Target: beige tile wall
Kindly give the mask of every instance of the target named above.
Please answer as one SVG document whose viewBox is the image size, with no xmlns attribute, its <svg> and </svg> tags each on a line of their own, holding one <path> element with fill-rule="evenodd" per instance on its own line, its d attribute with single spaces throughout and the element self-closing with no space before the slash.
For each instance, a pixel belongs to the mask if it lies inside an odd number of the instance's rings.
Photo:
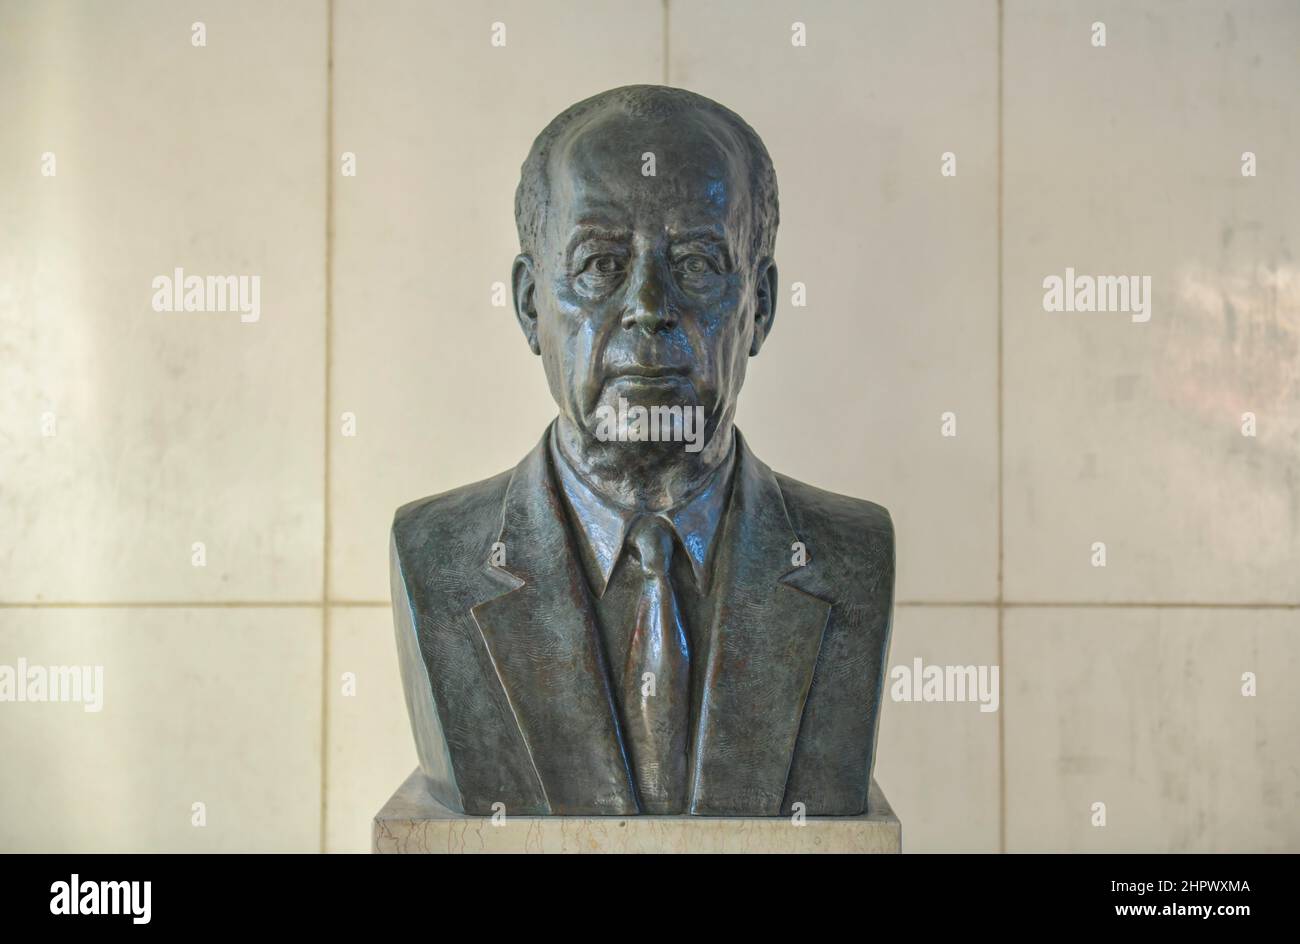
<svg viewBox="0 0 1300 944">
<path fill-rule="evenodd" d="M 781 179 L 780 304 L 773 339 L 752 367 L 739 422 L 760 455 L 784 473 L 889 506 L 899 531 L 899 599 L 891 664 L 1002 665 L 1002 706 L 894 702 L 886 692 L 876 774 L 903 820 L 906 850 L 1300 849 L 1300 704 L 1291 692 L 1300 652 L 1300 280 L 1296 274 L 1300 15 L 1293 4 L 938 2 L 509 2 L 225 4 L 198 12 L 159 1 L 116 5 L 18 2 L 0 3 L 0 196 L 0 660 L 105 665 L 105 706 L 0 704 L 0 849 L 367 849 L 369 818 L 414 764 L 387 609 L 386 530 L 397 504 L 493 474 L 519 460 L 553 413 L 539 367 L 492 292 L 516 253 L 512 193 L 531 138 L 564 105 L 616 84 L 665 81 L 713 96 L 741 113 L 766 140 Z M 1153 318 L 1042 311 L 1042 279 L 1070 266 L 1081 272 L 1153 276 Z M 260 273 L 262 317 L 152 311 L 150 279 L 180 266 L 190 273 Z M 1257 153 L 1259 176 L 1240 176 L 1241 151 Z M 204 18 L 208 46 L 191 46 L 191 22 Z M 1245 410 L 1257 414 L 1258 437 L 1239 435 Z M 957 437 L 939 435 L 943 412 L 957 414 Z M 1094 21 L 1107 23 L 1107 47 L 1089 44 Z M 1107 567 L 1091 566 L 1094 541 L 1107 543 Z M 807 307 L 791 306 L 791 283 L 806 284 Z M 206 803 L 207 826 L 191 826 L 192 802 Z M 53 151 L 58 176 L 41 176 L 42 153 Z M 341 176 L 342 152 L 356 155 L 357 176 Z M 951 151 L 958 176 L 940 176 L 941 154 Z M 506 46 L 489 44 L 493 22 L 505 23 Z M 1090 825 L 1096 801 L 1106 802 L 1107 826 Z M 1240 694 L 1246 671 L 1258 673 L 1257 694 Z"/>
<path fill-rule="evenodd" d="M 1008 851 L 1049 850 L 1191 852 L 1292 852 L 1300 848 L 1297 785 L 1300 780 L 1300 694 L 1293 682 L 1300 667 L 1295 611 L 1192 608 L 1115 608 L 1078 610 L 1037 607 L 1009 610 L 1005 624 L 1007 811 Z M 1254 675 L 1254 694 L 1246 694 L 1245 674 Z M 1097 818 L 1096 803 L 1105 804 L 1103 825 Z"/>
<path fill-rule="evenodd" d="M 1006 594 L 1026 601 L 1300 603 L 1300 182 L 1295 139 L 1300 122 L 1300 9 L 1293 3 L 1193 4 L 1138 14 L 1130 3 L 1009 4 L 1005 32 L 1004 417 Z M 1152 317 L 1144 325 L 1121 313 L 1044 312 L 1042 279 L 1071 266 L 1079 273 L 1144 274 L 1152 279 Z M 1087 42 L 1094 20 L 1109 26 L 1104 50 Z M 1241 176 L 1244 151 L 1256 154 L 1258 177 Z M 1258 436 L 1242 437 L 1242 413 L 1255 413 Z M 1093 542 L 1106 543 L 1106 568 L 1091 565 Z"/>
<path fill-rule="evenodd" d="M 891 674 L 887 681 L 877 751 L 876 778 L 902 822 L 904 852 L 998 852 L 1000 844 L 999 713 L 981 710 L 978 702 L 933 702 L 894 700 L 897 679 Z M 999 664 L 997 612 L 995 608 L 908 606 L 897 609 L 890 653 L 890 667 L 911 670 L 919 657 L 925 666 L 990 666 Z"/>
<path fill-rule="evenodd" d="M 324 840 L 327 852 L 368 852 L 370 847 L 370 820 L 418 764 L 401 685 L 391 614 L 388 606 L 331 607 L 329 626 L 329 660 L 326 670 L 327 713 L 325 771 L 327 785 Z"/>
<path fill-rule="evenodd" d="M 103 666 L 100 711 L 75 703 L 5 702 L 0 710 L 0 850 L 33 852 L 246 851 L 317 851 L 320 842 L 321 752 L 321 656 L 319 611 L 309 607 L 134 607 L 6 608 L 0 611 L 0 662 L 12 666 L 20 656 L 33 666 Z"/>
<path fill-rule="evenodd" d="M 319 598 L 322 573 L 324 219 L 327 25 L 321 3 L 226 3 L 206 16 L 207 47 L 191 45 L 191 16 L 165 0 L 137 3 L 6 3 L 0 7 L 0 172 L 4 247 L 0 254 L 0 380 L 3 384 L 0 439 L 5 445 L 0 560 L 5 602 L 299 601 Z M 152 279 L 178 268 L 189 274 L 259 274 L 261 318 L 245 324 L 238 313 L 155 312 Z M 41 176 L 44 153 L 54 154 L 55 177 Z M 192 566 L 194 542 L 205 547 L 206 567 Z M 55 435 L 42 435 L 47 413 Z"/>
</svg>

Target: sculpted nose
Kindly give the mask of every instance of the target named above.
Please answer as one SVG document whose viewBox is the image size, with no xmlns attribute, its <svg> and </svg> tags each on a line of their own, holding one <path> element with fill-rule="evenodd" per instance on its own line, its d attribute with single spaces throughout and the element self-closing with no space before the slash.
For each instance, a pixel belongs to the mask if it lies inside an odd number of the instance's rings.
<svg viewBox="0 0 1300 944">
<path fill-rule="evenodd" d="M 623 313 L 622 324 L 626 329 L 639 328 L 648 334 L 670 330 L 676 323 L 677 317 L 667 304 L 665 281 L 656 260 L 644 257 L 636 263 L 629 286 L 627 303 Z"/>
</svg>

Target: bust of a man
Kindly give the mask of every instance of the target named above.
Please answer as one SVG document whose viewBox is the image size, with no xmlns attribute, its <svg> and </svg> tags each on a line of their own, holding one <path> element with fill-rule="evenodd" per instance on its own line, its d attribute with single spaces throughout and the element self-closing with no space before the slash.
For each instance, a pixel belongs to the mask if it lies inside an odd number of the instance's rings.
<svg viewBox="0 0 1300 944">
<path fill-rule="evenodd" d="M 559 415 L 519 465 L 492 478 L 405 505 L 395 515 L 391 547 L 395 622 L 407 704 L 428 789 L 446 806 L 465 813 L 554 814 L 775 816 L 801 804 L 808 815 L 858 815 L 866 810 L 891 622 L 894 564 L 891 517 L 880 505 L 823 491 L 775 473 L 752 453 L 732 422 L 749 360 L 762 352 L 774 326 L 778 284 L 773 255 L 779 213 L 775 172 L 762 140 L 737 114 L 695 93 L 655 85 L 607 90 L 565 110 L 540 133 L 523 165 L 515 203 L 521 250 L 512 267 L 514 307 L 526 342 L 542 363 Z"/>
</svg>

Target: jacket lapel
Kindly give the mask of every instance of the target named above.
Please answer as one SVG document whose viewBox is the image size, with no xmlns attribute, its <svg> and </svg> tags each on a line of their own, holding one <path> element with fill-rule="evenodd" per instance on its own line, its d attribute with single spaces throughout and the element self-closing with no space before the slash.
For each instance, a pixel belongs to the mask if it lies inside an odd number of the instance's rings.
<svg viewBox="0 0 1300 944">
<path fill-rule="evenodd" d="M 512 579 L 513 587 L 502 587 L 498 575 L 496 593 L 471 609 L 528 749 L 551 814 L 634 814 L 637 807 L 627 759 L 621 741 L 602 645 L 580 562 L 572 549 L 562 501 L 549 463 L 549 428 L 539 444 L 516 469 L 505 495 L 499 541 L 504 549 L 505 565 L 489 568 Z"/>
<path fill-rule="evenodd" d="M 691 813 L 706 815 L 779 815 L 804 708 L 832 603 L 814 594 L 813 560 L 801 567 L 792 563 L 796 535 L 786 514 L 783 497 L 772 470 L 752 455 L 737 431 L 737 469 L 713 583 L 717 596 L 696 695 L 697 719 L 691 773 Z"/>
</svg>

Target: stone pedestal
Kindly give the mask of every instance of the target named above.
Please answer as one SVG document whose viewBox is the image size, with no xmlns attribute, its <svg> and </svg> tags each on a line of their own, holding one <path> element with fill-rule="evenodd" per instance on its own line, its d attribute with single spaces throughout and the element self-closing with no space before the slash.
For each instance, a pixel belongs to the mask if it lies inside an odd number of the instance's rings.
<svg viewBox="0 0 1300 944">
<path fill-rule="evenodd" d="M 788 817 L 744 818 L 674 816 L 612 817 L 574 816 L 507 816 L 501 825 L 493 825 L 491 817 L 464 815 L 447 810 L 427 793 L 418 768 L 404 783 L 372 821 L 372 850 L 377 853 L 782 853 L 826 852 L 837 853 L 897 853 L 901 851 L 901 825 L 875 781 L 870 784 L 868 814 L 851 817 L 809 817 L 798 827 Z"/>
</svg>

